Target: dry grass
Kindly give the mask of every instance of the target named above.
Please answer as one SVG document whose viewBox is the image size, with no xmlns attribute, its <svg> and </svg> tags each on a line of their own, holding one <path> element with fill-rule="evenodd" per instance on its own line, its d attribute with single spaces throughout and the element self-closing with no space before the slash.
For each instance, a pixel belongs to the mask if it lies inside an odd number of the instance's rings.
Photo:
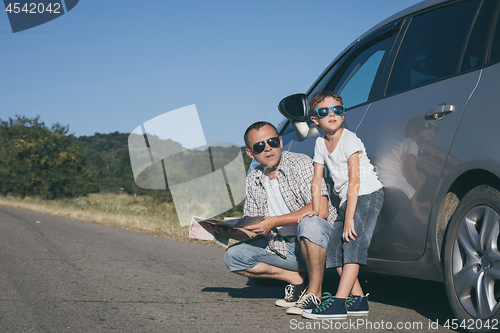
<svg viewBox="0 0 500 333">
<path fill-rule="evenodd" d="M 144 233 L 161 237 L 183 241 L 214 246 L 219 246 L 216 242 L 200 240 L 189 238 L 189 227 L 180 227 L 173 203 L 158 203 L 153 198 L 146 196 L 136 196 L 125 194 L 102 194 L 98 193 L 71 199 L 45 200 L 29 197 L 21 198 L 0 196 L 0 205 L 29 210 L 49 215 L 65 217 L 86 222 L 100 224 L 122 229 Z"/>
</svg>

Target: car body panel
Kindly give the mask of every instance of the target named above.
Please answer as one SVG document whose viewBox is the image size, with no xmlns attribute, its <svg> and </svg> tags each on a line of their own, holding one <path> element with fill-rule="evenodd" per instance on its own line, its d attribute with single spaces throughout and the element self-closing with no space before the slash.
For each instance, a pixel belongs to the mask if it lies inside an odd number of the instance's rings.
<svg viewBox="0 0 500 333">
<path fill-rule="evenodd" d="M 448 153 L 467 101 L 477 83 L 480 71 L 475 71 L 404 92 L 372 103 L 356 133 L 364 143 L 370 158 L 377 170 L 386 192 L 386 200 L 374 233 L 369 253 L 370 258 L 406 260 L 416 260 L 422 256 L 425 246 L 430 212 L 441 174 L 446 173 L 457 163 L 457 159 L 450 156 L 446 164 Z M 410 139 L 405 134 L 405 130 L 411 126 L 412 122 L 420 124 L 427 123 L 439 127 L 439 132 L 424 129 L 412 135 L 427 136 L 418 143 L 419 156 L 416 166 L 422 185 L 410 185 L 407 179 L 410 167 L 398 169 L 388 162 L 384 162 L 395 157 L 384 158 L 390 154 L 396 154 L 397 147 Z M 454 106 L 454 111 L 446 115 L 440 120 L 426 120 L 426 112 L 433 107 L 443 103 Z M 400 184 L 401 180 L 407 183 Z"/>
<path fill-rule="evenodd" d="M 386 96 L 384 92 L 392 69 L 392 64 L 399 51 L 401 40 L 411 23 L 411 17 L 425 13 L 430 8 L 439 8 L 457 1 L 427 0 L 401 11 L 378 24 L 364 34 L 345 49 L 320 76 L 308 91 L 308 95 L 324 89 L 333 89 L 329 80 L 344 74 L 334 74 L 351 61 L 351 55 L 371 44 L 369 40 L 379 40 L 380 31 L 389 31 L 391 25 L 398 24 L 399 33 L 391 37 L 395 47 L 389 47 L 386 60 L 389 66 L 381 67 L 382 72 L 378 72 L 374 82 L 380 81 L 381 88 L 374 86 L 368 102 L 347 109 L 344 126 L 357 134 L 366 147 L 368 155 L 386 189 L 386 202 L 379 218 L 369 252 L 369 270 L 379 271 L 389 268 L 391 274 L 441 281 L 440 256 L 440 240 L 436 230 L 436 222 L 440 206 L 447 191 L 442 185 L 448 182 L 448 175 L 459 177 L 454 170 L 467 160 L 461 154 L 457 154 L 457 149 L 453 143 L 466 106 L 476 87 L 480 90 L 484 83 L 478 84 L 482 71 L 478 69 L 423 83 L 418 86 Z M 406 197 L 400 193 L 394 194 L 394 182 L 388 181 L 381 174 L 390 175 L 401 174 L 400 180 L 406 176 L 407 170 L 399 169 L 393 165 L 383 165 L 387 150 L 408 138 L 407 131 L 416 118 L 421 122 L 428 122 L 439 128 L 439 132 L 433 133 L 428 140 L 417 144 L 419 157 L 416 167 L 421 179 L 421 184 L 411 184 L 414 190 L 406 188 Z M 307 154 L 312 157 L 314 150 L 314 137 L 323 134 L 308 120 L 309 132 L 305 140 L 299 141 L 296 135 L 288 135 L 284 143 L 286 149 Z M 446 109 L 448 113 L 435 118 L 427 114 L 438 108 Z"/>
<path fill-rule="evenodd" d="M 453 315 L 460 320 L 495 320 L 500 318 L 500 302 L 498 291 L 500 280 L 500 168 L 498 85 L 500 74 L 500 0 L 428 0 L 404 10 L 383 21 L 368 31 L 346 48 L 302 97 L 302 101 L 317 92 L 328 91 L 340 93 L 347 108 L 343 127 L 350 129 L 360 138 L 384 188 L 385 196 L 368 252 L 368 264 L 360 268 L 371 272 L 443 282 Z M 288 146 L 291 150 L 313 155 L 316 138 L 322 132 L 301 118 L 292 126 L 297 135 Z M 331 179 L 325 167 L 325 178 L 335 203 Z M 290 118 L 293 114 L 285 109 L 279 110 Z"/>
</svg>

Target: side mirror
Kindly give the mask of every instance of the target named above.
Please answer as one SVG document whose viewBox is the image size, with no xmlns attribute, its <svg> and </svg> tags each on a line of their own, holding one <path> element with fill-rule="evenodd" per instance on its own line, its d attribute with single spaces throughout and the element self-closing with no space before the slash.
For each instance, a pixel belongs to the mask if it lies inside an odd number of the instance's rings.
<svg viewBox="0 0 500 333">
<path fill-rule="evenodd" d="M 289 96 L 281 100 L 278 106 L 280 113 L 292 122 L 305 122 L 307 119 L 308 110 L 309 108 L 307 95 L 301 93 Z"/>
</svg>

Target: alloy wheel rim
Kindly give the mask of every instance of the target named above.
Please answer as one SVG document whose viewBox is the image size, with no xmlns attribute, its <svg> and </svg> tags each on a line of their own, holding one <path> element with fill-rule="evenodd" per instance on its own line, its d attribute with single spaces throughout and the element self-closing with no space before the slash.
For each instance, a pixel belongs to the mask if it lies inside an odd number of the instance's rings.
<svg viewBox="0 0 500 333">
<path fill-rule="evenodd" d="M 490 317 L 500 306 L 500 256 L 499 245 L 500 215 L 494 210 L 487 206 L 476 206 L 468 212 L 460 222 L 453 248 L 452 265 L 453 281 L 456 294 L 464 310 L 472 317 L 483 319 Z"/>
</svg>

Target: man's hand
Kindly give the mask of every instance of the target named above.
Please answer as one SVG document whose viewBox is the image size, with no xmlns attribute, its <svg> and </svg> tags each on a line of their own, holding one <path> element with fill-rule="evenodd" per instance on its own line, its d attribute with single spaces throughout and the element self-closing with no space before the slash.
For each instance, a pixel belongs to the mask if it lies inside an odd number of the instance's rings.
<svg viewBox="0 0 500 333">
<path fill-rule="evenodd" d="M 355 237 L 353 236 L 357 236 L 354 226 L 354 219 L 346 219 L 344 222 L 343 238 L 345 242 L 350 242 L 351 238 L 353 240 L 355 240 Z"/>
<path fill-rule="evenodd" d="M 309 210 L 311 211 L 307 211 L 302 214 L 298 217 L 298 221 L 296 222 L 300 223 L 305 216 L 309 216 L 310 217 L 315 216 L 319 216 L 319 214 L 318 212 L 314 210 Z"/>
<path fill-rule="evenodd" d="M 273 217 L 266 217 L 258 223 L 247 226 L 243 228 L 254 233 L 258 235 L 265 235 L 269 233 L 271 229 L 273 229 L 276 225 L 276 219 Z"/>
<path fill-rule="evenodd" d="M 213 230 L 217 233 L 223 236 L 230 238 L 234 238 L 238 235 L 235 234 L 235 230 L 231 228 L 227 228 L 219 226 L 209 223 L 201 221 L 200 224 L 200 225 L 205 226 Z"/>
</svg>

